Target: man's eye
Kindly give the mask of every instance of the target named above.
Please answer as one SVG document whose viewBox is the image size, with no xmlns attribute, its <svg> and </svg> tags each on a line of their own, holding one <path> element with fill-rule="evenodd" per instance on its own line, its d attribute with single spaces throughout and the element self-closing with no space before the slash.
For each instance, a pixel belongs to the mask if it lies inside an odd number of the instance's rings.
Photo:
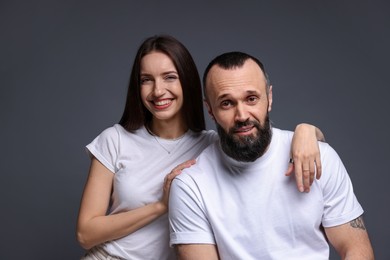
<svg viewBox="0 0 390 260">
<path fill-rule="evenodd" d="M 249 96 L 251 97 L 247 97 L 249 98 L 247 99 L 249 103 L 256 103 L 258 101 L 258 97 L 256 96 Z"/>
<path fill-rule="evenodd" d="M 227 107 L 231 106 L 232 102 L 228 100 L 225 100 L 221 102 L 221 107 L 227 108 Z"/>
</svg>

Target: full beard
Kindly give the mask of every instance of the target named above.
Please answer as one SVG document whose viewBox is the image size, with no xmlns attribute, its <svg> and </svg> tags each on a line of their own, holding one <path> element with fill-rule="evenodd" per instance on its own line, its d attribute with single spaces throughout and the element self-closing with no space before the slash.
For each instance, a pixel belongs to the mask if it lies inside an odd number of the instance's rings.
<svg viewBox="0 0 390 260">
<path fill-rule="evenodd" d="M 271 141 L 272 136 L 272 132 L 270 124 L 269 116 L 268 113 L 262 126 L 259 121 L 253 121 L 237 122 L 234 127 L 230 128 L 228 133 L 217 123 L 216 125 L 219 136 L 222 149 L 228 156 L 238 161 L 247 162 L 252 162 L 262 156 L 266 151 Z M 258 130 L 256 134 L 247 135 L 243 136 L 235 136 L 234 134 L 238 128 L 242 127 L 242 126 L 252 125 Z"/>
</svg>

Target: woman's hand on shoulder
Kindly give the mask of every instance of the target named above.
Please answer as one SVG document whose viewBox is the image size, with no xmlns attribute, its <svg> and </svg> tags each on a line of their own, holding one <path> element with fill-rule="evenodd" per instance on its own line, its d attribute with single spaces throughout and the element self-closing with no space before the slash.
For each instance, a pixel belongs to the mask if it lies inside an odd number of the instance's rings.
<svg viewBox="0 0 390 260">
<path fill-rule="evenodd" d="M 196 162 L 196 160 L 194 159 L 190 159 L 192 160 L 189 160 L 180 164 L 173 169 L 172 170 L 169 174 L 166 175 L 164 179 L 163 190 L 163 196 L 161 200 L 161 202 L 166 208 L 167 211 L 168 209 L 169 194 L 170 190 L 171 184 L 174 178 L 179 175 L 182 171 L 183 169 L 188 168 L 195 164 Z"/>
<path fill-rule="evenodd" d="M 286 176 L 290 176 L 294 171 L 297 185 L 300 192 L 310 192 L 310 187 L 314 180 L 314 178 L 319 179 L 322 173 L 322 169 L 318 141 L 325 141 L 324 137 L 321 131 L 316 127 L 312 125 L 303 123 L 298 125 L 295 130 L 291 146 L 291 157 L 288 169 L 287 168 Z"/>
</svg>

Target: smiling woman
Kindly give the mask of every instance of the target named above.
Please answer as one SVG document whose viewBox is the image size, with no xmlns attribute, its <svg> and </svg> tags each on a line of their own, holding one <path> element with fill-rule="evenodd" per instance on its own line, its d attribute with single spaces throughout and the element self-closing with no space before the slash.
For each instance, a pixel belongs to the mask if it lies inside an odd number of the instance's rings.
<svg viewBox="0 0 390 260">
<path fill-rule="evenodd" d="M 125 108 L 120 123 L 106 129 L 87 146 L 91 159 L 91 165 L 80 208 L 77 227 L 77 236 L 81 246 L 88 250 L 83 259 L 155 259 L 162 260 L 175 259 L 175 253 L 169 246 L 169 230 L 167 214 L 170 188 L 172 180 L 184 169 L 196 163 L 194 159 L 210 144 L 218 140 L 215 131 L 206 131 L 203 113 L 203 103 L 200 79 L 196 66 L 189 52 L 181 43 L 171 36 L 154 36 L 145 40 L 139 48 L 134 61 L 130 79 Z M 319 158 L 315 127 L 308 125 L 303 125 L 297 136 L 300 151 L 304 147 L 311 147 L 293 158 L 308 165 Z M 298 186 L 303 189 L 302 175 L 296 174 Z M 304 182 L 306 188 L 310 186 L 310 182 Z"/>
<path fill-rule="evenodd" d="M 173 139 L 182 136 L 187 129 L 187 125 L 182 111 L 183 99 L 183 92 L 178 73 L 171 59 L 166 54 L 159 52 L 152 52 L 152 53 L 145 55 L 141 62 L 141 97 L 144 105 L 152 115 L 154 119 L 148 127 L 154 133 L 163 132 L 166 134 L 162 138 Z"/>
</svg>

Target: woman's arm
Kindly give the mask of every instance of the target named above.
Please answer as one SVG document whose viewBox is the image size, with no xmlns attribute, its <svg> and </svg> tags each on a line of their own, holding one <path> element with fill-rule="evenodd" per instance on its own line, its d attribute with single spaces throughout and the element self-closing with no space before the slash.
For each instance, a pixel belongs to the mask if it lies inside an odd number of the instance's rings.
<svg viewBox="0 0 390 260">
<path fill-rule="evenodd" d="M 286 176 L 290 176 L 295 171 L 295 175 L 297 186 L 300 192 L 310 192 L 310 187 L 314 180 L 314 176 L 318 179 L 321 177 L 322 171 L 319 146 L 318 145 L 318 141 L 325 141 L 325 138 L 321 130 L 316 127 L 312 125 L 303 123 L 298 125 L 296 127 L 292 141 L 291 152 L 291 158 L 289 166 L 286 173 Z"/>
<path fill-rule="evenodd" d="M 113 182 L 114 174 L 95 158 L 93 158 L 91 164 L 89 175 L 84 191 L 81 202 L 77 225 L 77 239 L 83 248 L 88 249 L 104 242 L 120 238 L 132 233 L 150 223 L 160 216 L 166 213 L 168 208 L 168 201 L 170 185 L 173 178 L 180 174 L 181 170 L 192 165 L 195 161 L 188 161 L 179 165 L 168 174 L 164 180 L 163 195 L 161 200 L 130 211 L 111 215 L 106 215 L 109 205 Z"/>
</svg>

